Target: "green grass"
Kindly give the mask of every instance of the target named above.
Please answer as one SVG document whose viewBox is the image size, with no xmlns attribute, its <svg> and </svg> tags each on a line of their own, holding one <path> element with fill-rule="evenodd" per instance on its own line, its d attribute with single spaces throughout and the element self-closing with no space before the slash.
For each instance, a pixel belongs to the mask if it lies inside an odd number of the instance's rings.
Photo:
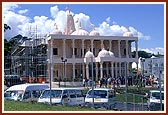
<svg viewBox="0 0 168 115">
<path fill-rule="evenodd" d="M 128 102 L 133 103 L 142 103 L 142 102 L 146 103 L 146 99 L 139 95 L 132 94 L 128 94 Z M 126 95 L 124 94 L 116 94 L 116 101 L 119 102 L 126 102 Z"/>
<path fill-rule="evenodd" d="M 82 107 L 72 106 L 68 106 L 54 105 L 50 105 L 35 103 L 29 102 L 25 102 L 15 101 L 5 100 L 4 103 L 4 111 L 95 111 L 97 110 L 92 108 L 86 107 Z"/>
</svg>

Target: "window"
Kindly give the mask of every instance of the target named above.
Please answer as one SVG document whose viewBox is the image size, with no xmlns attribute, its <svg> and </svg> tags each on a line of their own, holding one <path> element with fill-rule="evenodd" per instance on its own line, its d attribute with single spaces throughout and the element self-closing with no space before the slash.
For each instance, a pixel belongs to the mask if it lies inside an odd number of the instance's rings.
<svg viewBox="0 0 168 115">
<path fill-rule="evenodd" d="M 29 91 L 25 91 L 25 93 L 23 99 L 26 99 L 31 98 L 31 92 Z"/>
<path fill-rule="evenodd" d="M 74 55 L 77 55 L 77 48 L 75 48 L 74 51 Z"/>
<path fill-rule="evenodd" d="M 124 55 L 126 55 L 126 49 L 124 49 Z"/>
<path fill-rule="evenodd" d="M 84 55 L 86 53 L 86 49 L 84 49 Z"/>
<path fill-rule="evenodd" d="M 91 89 L 88 93 L 88 96 L 86 97 L 90 98 L 94 97 L 95 98 L 107 98 L 107 91 L 101 90 L 94 90 L 94 95 L 92 97 L 92 91 Z"/>
<path fill-rule="evenodd" d="M 57 48 L 53 48 L 53 55 L 58 55 L 58 49 Z"/>
<path fill-rule="evenodd" d="M 77 97 L 83 97 L 83 93 L 82 90 L 76 90 L 76 93 Z"/>
</svg>

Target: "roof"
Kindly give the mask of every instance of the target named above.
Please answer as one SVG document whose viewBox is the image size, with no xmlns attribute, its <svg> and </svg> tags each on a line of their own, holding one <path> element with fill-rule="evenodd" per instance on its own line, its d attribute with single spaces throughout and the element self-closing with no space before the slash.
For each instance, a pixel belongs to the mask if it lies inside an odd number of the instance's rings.
<svg viewBox="0 0 168 115">
<path fill-rule="evenodd" d="M 73 90 L 82 90 L 82 88 L 77 88 L 71 87 L 73 88 L 67 87 L 62 87 L 58 88 L 51 88 L 51 90 L 68 90 L 66 89 L 70 90 L 68 89 Z M 50 90 L 50 88 L 45 89 L 48 90 Z"/>
<path fill-rule="evenodd" d="M 103 48 L 98 54 L 98 57 L 114 57 L 114 53 L 110 51 L 108 51 Z"/>
<path fill-rule="evenodd" d="M 93 30 L 88 34 L 91 36 L 100 36 L 99 32 L 95 30 Z"/>
<path fill-rule="evenodd" d="M 71 35 L 77 35 L 88 36 L 90 34 L 85 30 L 84 30 L 81 28 L 77 29 L 79 30 L 74 31 Z"/>
<path fill-rule="evenodd" d="M 106 91 L 110 90 L 114 90 L 115 89 L 107 88 L 94 88 L 94 90 L 106 90 Z M 90 90 L 92 90 L 91 88 Z"/>
<path fill-rule="evenodd" d="M 151 93 L 156 92 L 160 93 L 160 92 L 160 90 L 150 90 Z M 161 91 L 163 94 L 164 92 L 165 91 Z"/>
<path fill-rule="evenodd" d="M 10 88 L 7 89 L 7 91 L 10 91 L 10 90 L 26 90 L 26 89 L 29 90 L 29 89 L 40 89 L 40 88 L 43 88 L 44 89 L 44 88 L 48 88 L 49 86 L 48 84 L 40 84 L 40 83 L 36 83 L 36 84 L 29 84 L 29 83 L 28 84 L 19 84 L 19 85 L 15 85 L 10 87 Z M 34 87 L 34 86 L 37 86 L 37 87 Z M 31 86 L 30 88 L 29 86 Z M 28 89 L 27 89 L 28 88 Z"/>
<path fill-rule="evenodd" d="M 94 57 L 94 54 L 92 52 L 88 51 L 87 51 L 85 55 L 85 58 L 89 58 Z"/>
</svg>

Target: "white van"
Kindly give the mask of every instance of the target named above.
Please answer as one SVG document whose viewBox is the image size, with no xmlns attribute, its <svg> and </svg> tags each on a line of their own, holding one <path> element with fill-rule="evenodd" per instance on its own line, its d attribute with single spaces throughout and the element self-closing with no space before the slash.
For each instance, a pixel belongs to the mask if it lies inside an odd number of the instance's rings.
<svg viewBox="0 0 168 115">
<path fill-rule="evenodd" d="M 84 103 L 84 98 L 83 94 L 82 89 L 78 88 L 52 88 L 51 91 L 51 104 L 55 104 L 68 105 L 83 105 Z M 38 100 L 39 103 L 43 103 L 50 104 L 50 88 L 49 88 L 45 90 L 44 90 Z"/>
<path fill-rule="evenodd" d="M 39 96 L 40 96 L 41 92 L 45 89 L 50 87 L 49 86 L 48 84 L 41 84 L 38 83 L 34 84 L 21 84 L 12 86 L 7 89 L 4 93 L 4 99 L 20 101 L 37 101 Z"/>
<path fill-rule="evenodd" d="M 92 106 L 93 104 L 93 100 L 94 102 L 94 107 L 96 108 L 103 107 L 107 109 L 111 109 L 110 110 L 115 108 L 116 104 L 116 96 L 114 90 L 109 88 L 95 88 L 93 93 L 93 97 L 92 94 L 92 89 L 89 90 L 86 95 L 85 100 L 85 105 L 88 106 Z"/>
<path fill-rule="evenodd" d="M 160 90 L 150 90 L 149 95 L 148 93 L 148 98 L 147 103 L 149 110 L 153 111 L 151 110 L 153 110 L 157 111 L 155 110 L 161 110 L 160 94 Z M 162 105 L 162 110 L 164 110 L 164 91 L 161 91 Z"/>
</svg>

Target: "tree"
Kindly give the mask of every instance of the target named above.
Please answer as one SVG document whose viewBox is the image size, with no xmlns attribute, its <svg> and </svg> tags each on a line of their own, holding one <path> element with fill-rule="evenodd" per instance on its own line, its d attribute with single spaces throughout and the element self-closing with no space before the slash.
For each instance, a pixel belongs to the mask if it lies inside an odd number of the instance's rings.
<svg viewBox="0 0 168 115">
<path fill-rule="evenodd" d="M 11 29 L 11 27 L 6 24 L 4 24 L 4 32 L 9 29 L 10 31 Z"/>
<path fill-rule="evenodd" d="M 148 53 L 144 51 L 138 51 L 138 59 L 140 57 L 145 58 L 149 58 L 153 55 L 150 53 Z M 132 53 L 132 57 L 135 58 L 136 54 L 136 52 L 134 50 Z"/>
</svg>

